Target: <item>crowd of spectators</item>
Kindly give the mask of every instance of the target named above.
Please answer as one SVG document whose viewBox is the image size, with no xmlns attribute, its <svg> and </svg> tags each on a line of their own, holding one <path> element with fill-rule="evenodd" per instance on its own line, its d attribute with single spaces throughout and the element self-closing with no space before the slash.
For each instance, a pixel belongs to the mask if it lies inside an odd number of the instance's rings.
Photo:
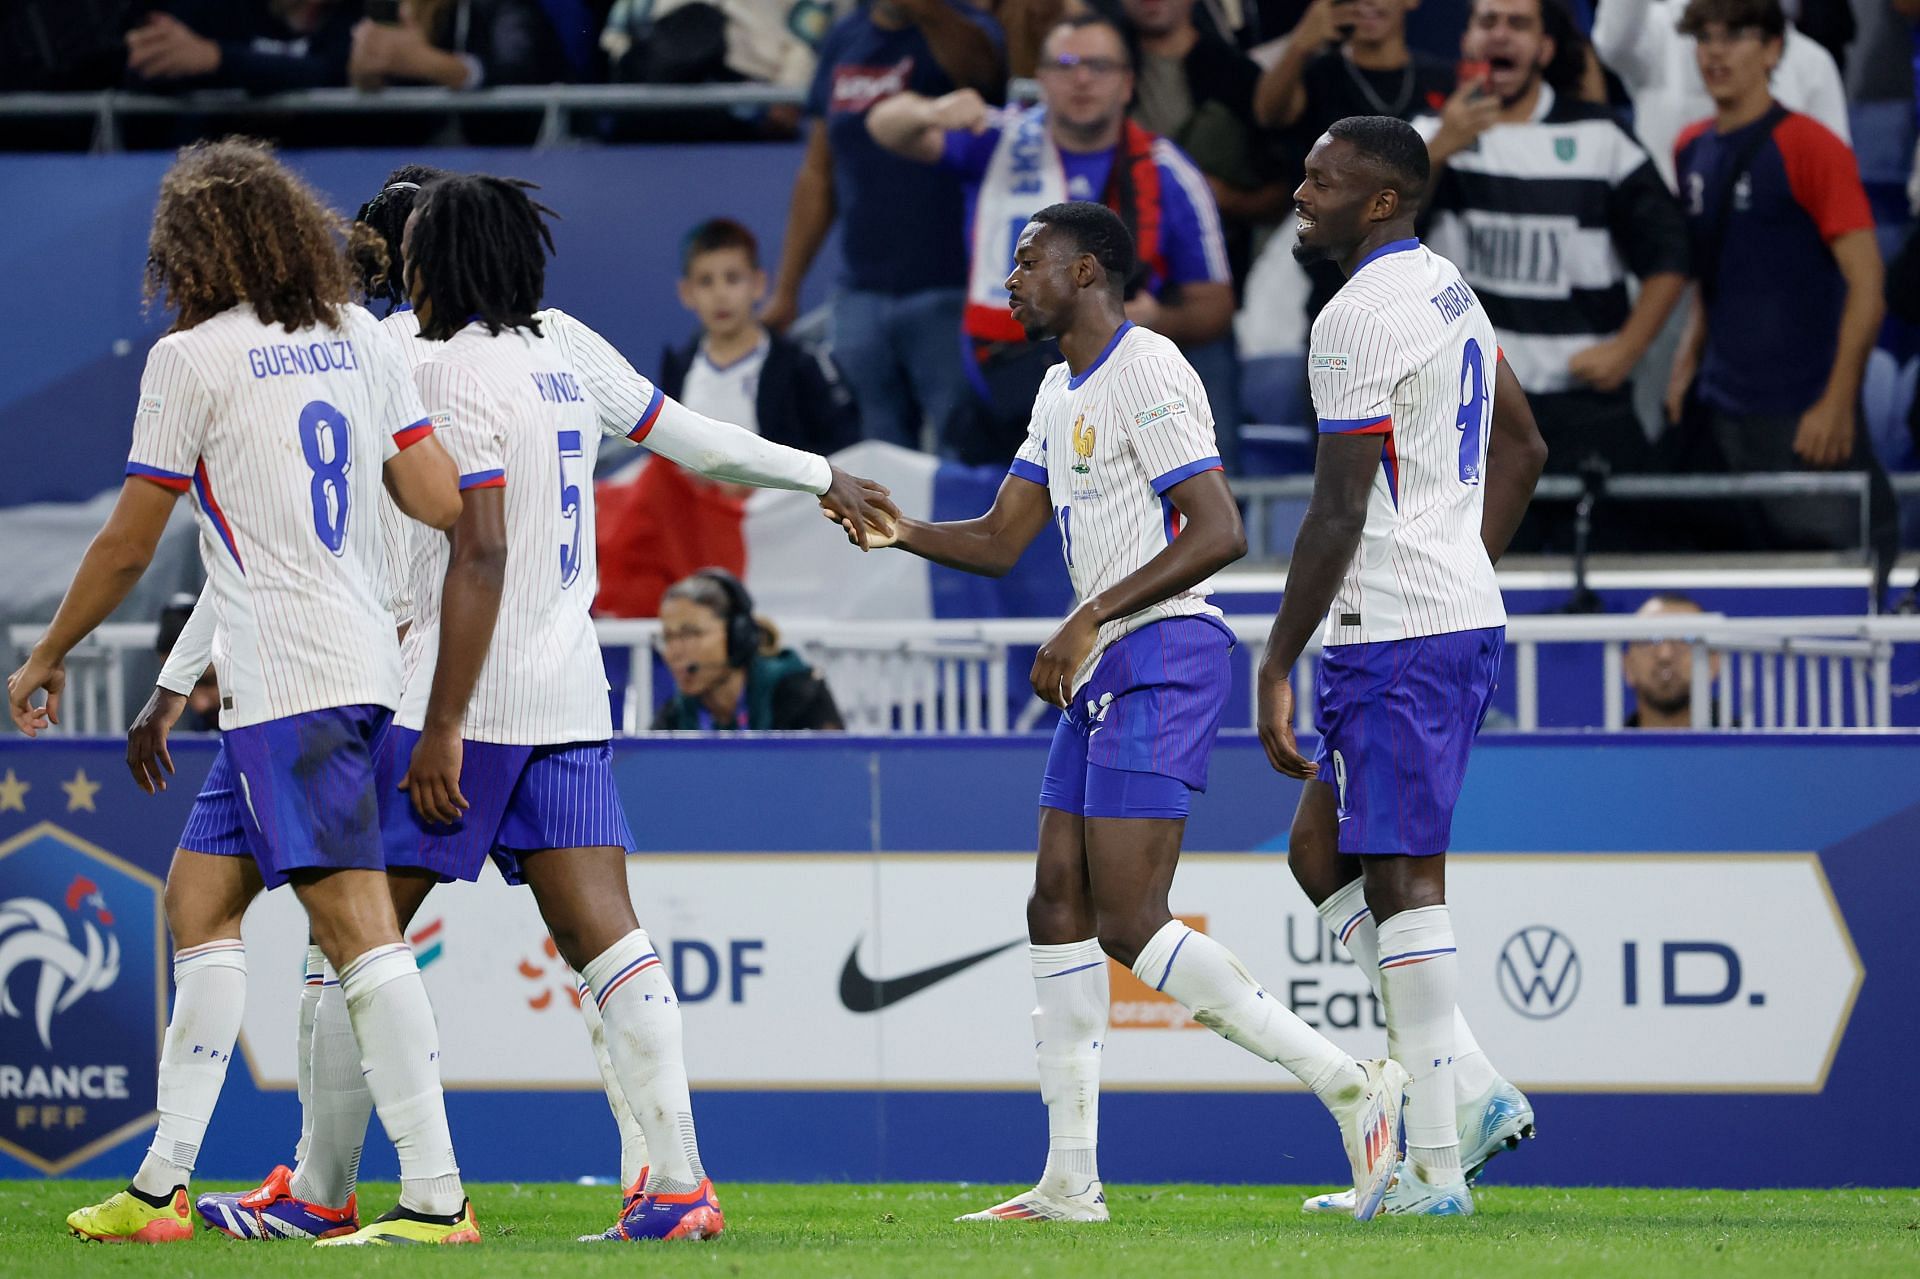
<svg viewBox="0 0 1920 1279">
<path fill-rule="evenodd" d="M 859 437 L 927 448 L 968 464 L 1004 464 L 1020 442 L 1032 393 L 1057 353 L 1009 325 L 1002 286 L 1014 232 L 1028 213 L 1061 197 L 1101 200 L 1119 212 L 1138 239 L 1140 270 L 1128 286 L 1128 316 L 1178 342 L 1207 382 L 1230 469 L 1243 421 L 1299 421 L 1304 406 L 1242 401 L 1242 356 L 1305 347 L 1306 325 L 1341 282 L 1336 272 L 1305 276 L 1290 260 L 1292 194 L 1306 147 L 1334 120 L 1353 113 L 1389 113 L 1416 123 L 1436 165 L 1424 235 L 1457 263 L 1488 309 L 1562 472 L 1856 470 L 1872 477 L 1875 544 L 1893 551 L 1896 510 L 1862 412 L 1867 365 L 1887 314 L 1920 319 L 1920 254 L 1910 233 L 1896 258 L 1900 209 L 1871 203 L 1852 146 L 1848 78 L 1885 88 L 1904 60 L 1908 111 L 1885 117 L 1912 134 L 1920 0 L 1033 0 L 555 0 L 23 0 L 4 21 L 0 74 L 24 87 L 275 90 L 424 83 L 458 91 L 562 81 L 762 82 L 804 92 L 804 104 L 759 112 L 750 129 L 805 141 L 778 260 L 767 262 L 737 224 L 710 222 L 692 235 L 682 296 L 700 331 L 659 370 L 667 386 L 812 448 Z M 1855 543 L 1859 520 L 1837 504 L 1773 502 L 1746 512 L 1735 542 L 1780 549 Z M 845 252 L 819 351 L 788 342 L 805 281 L 836 224 Z M 1565 550 L 1571 521 L 1538 520 L 1524 534 L 1533 547 Z M 800 419 L 792 404 L 837 405 L 831 421 Z"/>
</svg>

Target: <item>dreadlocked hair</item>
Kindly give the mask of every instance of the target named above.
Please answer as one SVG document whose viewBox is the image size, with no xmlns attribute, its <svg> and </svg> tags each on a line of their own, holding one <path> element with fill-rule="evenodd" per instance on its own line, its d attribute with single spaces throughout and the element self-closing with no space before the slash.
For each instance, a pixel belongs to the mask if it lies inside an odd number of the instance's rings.
<svg viewBox="0 0 1920 1279">
<path fill-rule="evenodd" d="M 367 297 L 397 305 L 408 301 L 402 248 L 405 223 L 427 186 L 449 176 L 449 171 L 427 165 L 410 164 L 397 167 L 387 177 L 385 187 L 359 208 L 355 221 L 374 232 L 374 243 L 363 242 L 352 255 Z"/>
<path fill-rule="evenodd" d="M 523 180 L 476 174 L 450 176 L 430 186 L 416 204 L 417 218 L 407 270 L 429 303 L 422 315 L 421 337 L 444 341 L 470 322 L 483 323 L 491 335 L 510 328 L 540 332 L 534 313 L 542 302 L 546 259 L 555 249 L 546 219 L 557 215 L 528 196 L 538 186 Z"/>
<path fill-rule="evenodd" d="M 315 325 L 339 326 L 339 308 L 354 298 L 354 281 L 341 247 L 348 234 L 342 219 L 275 157 L 269 145 L 252 139 L 231 138 L 184 147 L 163 178 L 149 242 L 144 291 L 148 305 L 157 298 L 176 315 L 171 331 L 183 331 L 237 305 L 248 304 L 263 323 L 281 325 L 290 332 Z"/>
</svg>

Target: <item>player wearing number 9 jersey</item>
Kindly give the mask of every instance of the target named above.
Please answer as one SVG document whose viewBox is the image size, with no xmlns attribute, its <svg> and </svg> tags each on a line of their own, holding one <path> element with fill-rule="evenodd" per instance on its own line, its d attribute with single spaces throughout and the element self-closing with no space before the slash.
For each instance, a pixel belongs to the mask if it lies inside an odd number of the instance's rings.
<svg viewBox="0 0 1920 1279">
<path fill-rule="evenodd" d="M 1286 591 L 1259 674 L 1261 737 L 1275 769 L 1306 781 L 1293 827 L 1289 860 L 1299 881 L 1384 1000 L 1392 1056 L 1407 1069 L 1406 1155 L 1381 1206 L 1390 1214 L 1465 1215 L 1474 1207 L 1466 1180 L 1492 1152 L 1532 1131 L 1526 1099 L 1492 1072 L 1455 1007 L 1457 960 L 1445 896 L 1444 855 L 1471 745 L 1491 702 L 1504 640 L 1505 615 L 1493 568 L 1523 513 L 1546 455 L 1524 395 L 1498 351 L 1491 323 L 1453 265 L 1420 245 L 1412 229 L 1431 175 L 1426 146 L 1404 121 L 1374 115 L 1338 121 L 1313 147 L 1297 192 L 1299 258 L 1336 260 L 1349 279 L 1314 324 L 1308 369 L 1320 430 L 1313 499 L 1295 543 Z M 1316 757 L 1305 760 L 1293 739 L 1290 673 L 1314 630 L 1323 626 Z"/>
</svg>

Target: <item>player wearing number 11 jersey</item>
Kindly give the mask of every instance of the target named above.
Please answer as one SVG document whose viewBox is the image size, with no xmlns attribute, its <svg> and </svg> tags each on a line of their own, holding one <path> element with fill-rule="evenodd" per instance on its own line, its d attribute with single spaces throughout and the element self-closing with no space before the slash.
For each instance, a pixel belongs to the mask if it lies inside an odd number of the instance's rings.
<svg viewBox="0 0 1920 1279">
<path fill-rule="evenodd" d="M 1289 854 L 1296 876 L 1384 999 L 1391 1055 L 1408 1070 L 1407 1155 L 1383 1203 L 1388 1213 L 1463 1215 L 1473 1211 L 1465 1177 L 1494 1149 L 1532 1130 L 1526 1100 L 1492 1073 L 1457 1015 L 1455 940 L 1445 902 L 1444 857 L 1471 743 L 1490 705 L 1503 647 L 1505 615 L 1493 568 L 1526 506 L 1546 455 L 1523 393 L 1498 352 L 1492 325 L 1453 265 L 1420 245 L 1412 230 L 1431 173 L 1426 148 L 1409 125 L 1387 116 L 1342 119 L 1315 144 L 1296 195 L 1300 258 L 1336 260 L 1349 278 L 1313 325 L 1309 374 L 1320 433 L 1312 503 L 1296 540 L 1285 594 L 1260 672 L 1260 733 L 1274 768 L 1305 781 Z M 1318 685 L 1319 754 L 1308 762 L 1293 740 L 1290 673 L 1314 630 L 1324 625 Z M 1456 1108 L 1455 1075 L 1486 1079 L 1485 1104 Z"/>
</svg>

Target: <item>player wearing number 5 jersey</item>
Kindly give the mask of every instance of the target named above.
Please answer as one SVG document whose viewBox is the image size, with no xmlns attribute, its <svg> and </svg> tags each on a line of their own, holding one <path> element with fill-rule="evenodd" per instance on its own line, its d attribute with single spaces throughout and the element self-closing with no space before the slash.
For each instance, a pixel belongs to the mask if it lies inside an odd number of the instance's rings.
<svg viewBox="0 0 1920 1279">
<path fill-rule="evenodd" d="M 625 855 L 634 846 L 612 774 L 607 683 L 589 612 L 597 587 L 591 475 L 603 435 L 643 441 L 732 481 L 814 492 L 840 517 L 890 530 L 894 512 L 882 489 L 844 475 L 820 457 L 770 444 L 743 430 L 706 420 L 668 401 L 592 331 L 561 312 L 539 310 L 551 240 L 524 183 L 458 174 L 424 186 L 407 225 L 402 251 L 425 359 L 413 373 L 437 431 L 458 463 L 464 508 L 447 544 L 429 543 L 414 564 L 407 686 L 393 738 L 381 759 L 382 784 L 409 792 L 414 810 L 406 838 L 389 858 L 399 916 L 408 918 L 436 881 L 475 878 L 490 858 L 509 882 L 528 884 L 562 956 L 580 973 L 602 1019 L 613 1073 L 647 1140 L 650 1176 L 608 1238 L 706 1238 L 724 1229 L 719 1203 L 701 1165 L 682 1058 L 679 1009 L 659 955 L 635 917 L 627 888 Z"/>
<path fill-rule="evenodd" d="M 191 1234 L 185 1190 L 236 1039 L 244 1001 L 245 964 L 239 917 L 261 886 L 291 881 L 318 943 L 340 975 L 368 1089 L 400 1156 L 402 1216 L 431 1223 L 445 1242 L 478 1241 L 453 1155 L 440 1089 L 433 1013 L 386 891 L 384 831 L 401 806 L 377 788 L 373 766 L 401 691 L 399 651 L 384 596 L 386 573 L 376 512 L 384 486 L 408 515 L 445 529 L 461 510 L 454 472 L 401 365 L 370 315 L 351 305 L 337 219 L 259 144 L 224 142 L 187 148 L 163 178 L 149 249 L 149 284 L 176 313 L 173 329 L 150 352 L 133 429 L 127 480 L 111 518 L 90 547 L 52 625 L 9 686 L 12 717 L 29 735 L 58 718 L 64 655 L 114 609 L 144 570 L 179 493 L 192 492 L 216 607 L 224 737 L 217 766 L 234 780 L 223 839 L 252 858 L 209 856 L 182 848 L 169 872 L 167 902 L 177 995 L 160 1062 L 159 1128 L 129 1189 L 69 1216 L 69 1227 L 84 1238 L 165 1243 Z"/>
<path fill-rule="evenodd" d="M 1306 781 L 1293 827 L 1290 857 L 1296 876 L 1384 999 L 1391 1055 L 1408 1070 L 1407 1155 L 1383 1204 L 1387 1213 L 1466 1214 L 1473 1210 L 1465 1175 L 1532 1128 L 1526 1100 L 1491 1071 L 1455 1010 L 1457 960 L 1445 896 L 1444 855 L 1472 741 L 1490 705 L 1504 640 L 1505 613 L 1492 567 L 1520 520 L 1546 455 L 1522 390 L 1498 352 L 1492 325 L 1453 265 L 1420 245 L 1412 230 L 1430 174 L 1427 150 L 1410 125 L 1375 115 L 1340 120 L 1313 147 L 1297 197 L 1300 257 L 1337 261 L 1349 279 L 1313 325 L 1309 374 L 1320 430 L 1313 499 L 1294 546 L 1286 591 L 1259 674 L 1259 732 L 1275 769 Z M 1293 739 L 1290 671 L 1324 618 L 1316 757 L 1305 760 Z M 1467 1098 L 1455 1098 L 1456 1074 L 1470 1086 Z"/>
</svg>

